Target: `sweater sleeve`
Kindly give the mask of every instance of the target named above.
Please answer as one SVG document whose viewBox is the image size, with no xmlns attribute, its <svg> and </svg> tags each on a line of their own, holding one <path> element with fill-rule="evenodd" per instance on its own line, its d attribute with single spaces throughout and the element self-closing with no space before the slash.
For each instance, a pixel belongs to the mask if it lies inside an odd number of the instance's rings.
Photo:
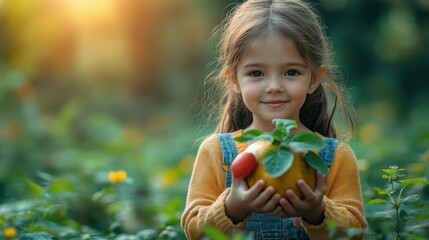
<svg viewBox="0 0 429 240">
<path fill-rule="evenodd" d="M 210 226 L 221 230 L 226 234 L 231 234 L 234 229 L 244 229 L 246 223 L 242 222 L 235 225 L 226 215 L 224 207 L 224 202 L 230 190 L 229 188 L 225 189 L 225 179 L 226 167 L 223 166 L 222 159 L 222 155 L 219 142 L 216 135 L 212 135 L 201 144 L 195 161 L 189 185 L 187 196 L 185 209 L 182 216 L 181 221 L 182 226 L 188 239 L 201 239 L 203 235 L 203 226 Z"/>
<path fill-rule="evenodd" d="M 365 230 L 366 228 L 366 223 L 363 211 L 361 189 L 359 175 L 356 158 L 351 148 L 347 145 L 340 142 L 337 147 L 334 157 L 334 161 L 329 175 L 326 179 L 327 190 L 323 200 L 325 208 L 325 218 L 322 224 L 316 226 L 310 224 L 304 220 L 302 220 L 304 226 L 307 230 L 310 239 L 329 239 L 328 235 L 327 226 L 328 222 L 334 223 L 337 227 L 337 231 L 344 234 L 348 228 L 359 228 Z M 352 238 L 354 239 L 362 239 L 363 235 Z"/>
</svg>

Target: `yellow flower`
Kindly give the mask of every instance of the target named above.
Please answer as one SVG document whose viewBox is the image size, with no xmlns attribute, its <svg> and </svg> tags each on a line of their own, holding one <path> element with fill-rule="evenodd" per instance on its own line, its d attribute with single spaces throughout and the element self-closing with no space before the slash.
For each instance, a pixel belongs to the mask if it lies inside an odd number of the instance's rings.
<svg viewBox="0 0 429 240">
<path fill-rule="evenodd" d="M 118 182 L 122 182 L 126 180 L 127 176 L 127 173 L 125 171 L 121 170 L 116 172 L 116 177 Z"/>
<path fill-rule="evenodd" d="M 117 172 L 111 171 L 108 173 L 108 180 L 113 183 L 116 183 L 117 182 L 116 173 Z"/>
<path fill-rule="evenodd" d="M 120 183 L 125 181 L 127 177 L 127 173 L 125 171 L 121 170 L 117 171 L 110 171 L 108 174 L 108 180 L 112 183 Z"/>
<path fill-rule="evenodd" d="M 3 236 L 6 238 L 13 238 L 17 236 L 17 232 L 16 228 L 12 227 L 7 227 L 3 229 Z"/>
</svg>

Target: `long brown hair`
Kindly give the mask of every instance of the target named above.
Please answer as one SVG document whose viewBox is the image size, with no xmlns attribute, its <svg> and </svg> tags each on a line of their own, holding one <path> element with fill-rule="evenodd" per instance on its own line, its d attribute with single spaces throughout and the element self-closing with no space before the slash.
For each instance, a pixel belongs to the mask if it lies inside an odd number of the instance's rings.
<svg viewBox="0 0 429 240">
<path fill-rule="evenodd" d="M 307 96 L 306 100 L 300 111 L 300 121 L 311 130 L 329 137 L 337 137 L 337 130 L 334 122 L 348 125 L 348 136 L 350 140 L 354 131 L 351 114 L 352 110 L 346 98 L 346 92 L 341 80 L 341 75 L 333 63 L 330 43 L 327 39 L 319 17 L 311 6 L 299 0 L 249 0 L 235 7 L 227 18 L 215 29 L 214 36 L 218 38 L 219 57 L 214 71 L 209 74 L 207 80 L 214 83 L 215 89 L 211 89 L 210 93 L 218 97 L 205 99 L 214 102 L 215 106 L 213 114 L 218 122 L 216 132 L 224 133 L 246 128 L 252 123 L 252 114 L 245 105 L 240 94 L 233 91 L 232 83 L 226 75 L 226 71 L 232 75 L 236 74 L 237 65 L 240 58 L 250 42 L 265 34 L 276 34 L 294 41 L 300 53 L 313 72 L 313 76 L 322 65 L 326 70 L 319 86 L 315 92 Z"/>
</svg>

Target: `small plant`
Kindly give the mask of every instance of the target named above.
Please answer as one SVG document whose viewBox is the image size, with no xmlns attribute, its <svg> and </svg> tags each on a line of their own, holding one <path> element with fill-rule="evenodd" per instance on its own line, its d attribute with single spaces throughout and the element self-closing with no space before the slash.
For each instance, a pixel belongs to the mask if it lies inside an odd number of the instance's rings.
<svg viewBox="0 0 429 240">
<path fill-rule="evenodd" d="M 238 155 L 231 165 L 231 169 L 235 177 L 245 178 L 249 186 L 253 186 L 259 179 L 265 180 L 268 186 L 273 186 L 279 194 L 284 195 L 287 189 L 292 189 L 298 196 L 304 197 L 295 182 L 299 179 L 304 179 L 310 187 L 314 188 L 316 180 L 315 175 L 316 170 L 328 175 L 327 167 L 319 155 L 313 151 L 324 148 L 325 143 L 320 137 L 311 132 L 299 132 L 295 134 L 290 133 L 291 129 L 298 127 L 296 121 L 287 119 L 274 119 L 273 123 L 275 127 L 271 132 L 265 132 L 255 129 L 246 131 L 241 135 L 234 139 L 239 142 L 245 142 L 250 144 L 243 152 Z"/>
<path fill-rule="evenodd" d="M 328 173 L 326 167 L 320 156 L 310 150 L 316 150 L 324 147 L 325 145 L 322 139 L 312 132 L 302 132 L 295 134 L 291 134 L 290 130 L 297 127 L 296 121 L 287 119 L 274 119 L 273 122 L 276 128 L 271 132 L 264 132 L 255 129 L 244 132 L 242 136 L 235 138 L 236 141 L 243 142 L 249 142 L 261 140 L 270 142 L 274 147 L 267 152 L 263 157 L 263 163 L 268 173 L 273 177 L 277 177 L 289 170 L 294 161 L 294 153 L 305 152 L 304 157 L 307 163 L 312 167 L 327 175 Z"/>
<path fill-rule="evenodd" d="M 402 234 L 409 217 L 407 211 L 402 208 L 402 203 L 413 203 L 418 201 L 420 196 L 419 194 L 415 194 L 406 196 L 404 195 L 404 191 L 408 186 L 420 184 L 428 184 L 428 182 L 422 178 L 402 179 L 406 175 L 401 173 L 406 170 L 395 166 L 391 166 L 387 169 L 382 169 L 384 173 L 382 176 L 383 179 L 387 179 L 388 183 L 387 188 L 383 189 L 376 187 L 374 188 L 380 196 L 387 196 L 387 200 L 379 198 L 374 199 L 368 202 L 367 205 L 388 203 L 391 204 L 394 209 L 394 229 L 396 236 L 395 240 L 401 239 Z"/>
</svg>

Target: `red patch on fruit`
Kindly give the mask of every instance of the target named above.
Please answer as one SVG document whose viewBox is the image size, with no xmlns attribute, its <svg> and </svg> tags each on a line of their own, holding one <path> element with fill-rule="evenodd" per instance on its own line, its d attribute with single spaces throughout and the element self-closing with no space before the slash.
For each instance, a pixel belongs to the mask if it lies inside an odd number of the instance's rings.
<svg viewBox="0 0 429 240">
<path fill-rule="evenodd" d="M 237 178 L 241 179 L 246 177 L 255 169 L 256 165 L 257 162 L 255 156 L 251 153 L 247 152 L 243 152 L 239 154 L 238 154 L 236 158 L 234 160 L 231 165 L 231 169 L 235 178 Z"/>
</svg>

